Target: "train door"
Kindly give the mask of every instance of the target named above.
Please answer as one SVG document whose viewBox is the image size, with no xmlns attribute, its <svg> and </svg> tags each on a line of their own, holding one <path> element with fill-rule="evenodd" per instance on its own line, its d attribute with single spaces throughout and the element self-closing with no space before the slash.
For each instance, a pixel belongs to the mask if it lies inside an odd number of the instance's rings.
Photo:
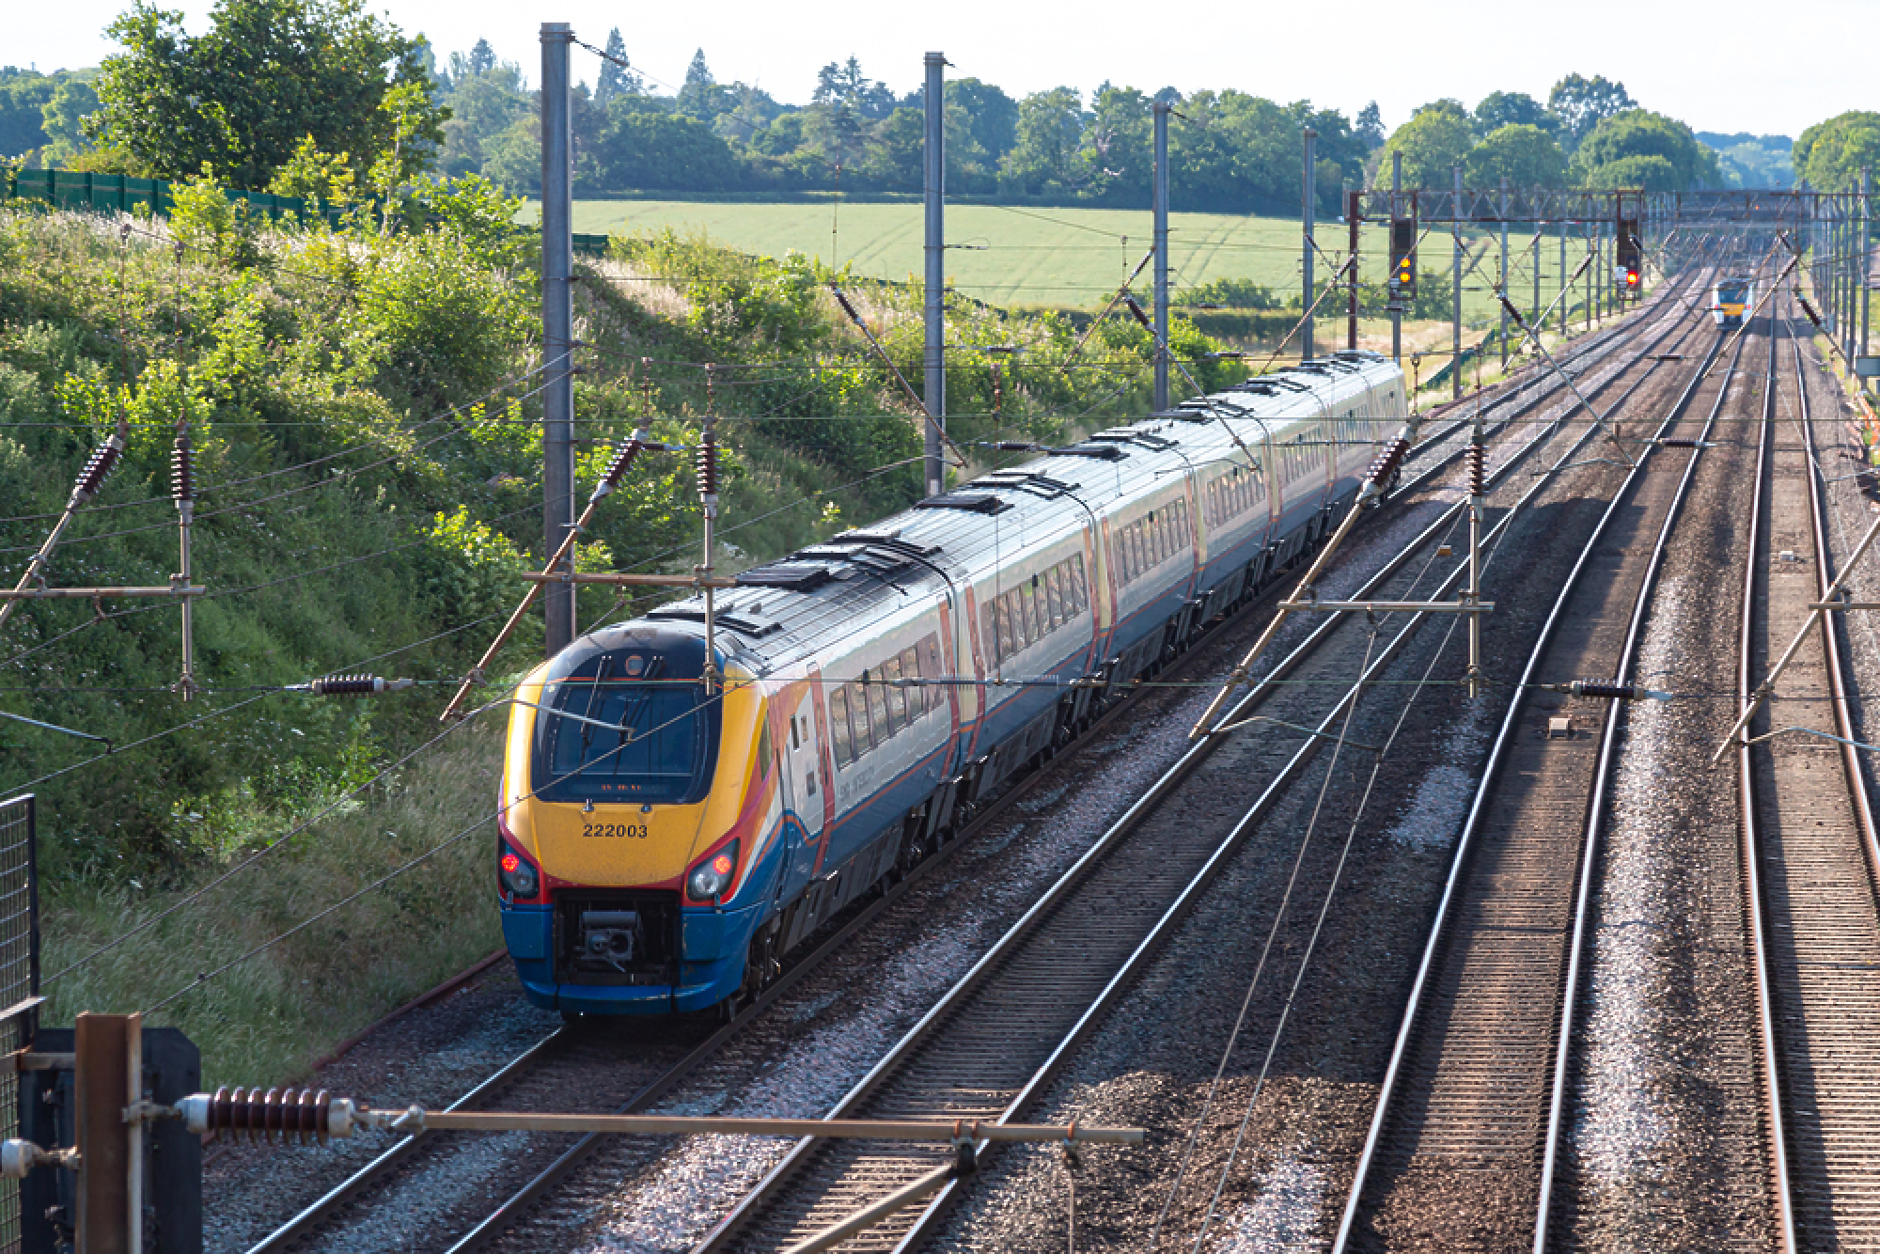
<svg viewBox="0 0 1880 1254">
<path fill-rule="evenodd" d="M 798 685 L 794 706 L 789 712 L 783 747 L 790 801 L 795 822 L 786 826 L 786 848 L 782 871 L 781 900 L 791 901 L 806 884 L 813 870 L 818 846 L 824 828 L 828 788 L 820 747 L 819 722 L 815 715 L 815 683 Z"/>
</svg>

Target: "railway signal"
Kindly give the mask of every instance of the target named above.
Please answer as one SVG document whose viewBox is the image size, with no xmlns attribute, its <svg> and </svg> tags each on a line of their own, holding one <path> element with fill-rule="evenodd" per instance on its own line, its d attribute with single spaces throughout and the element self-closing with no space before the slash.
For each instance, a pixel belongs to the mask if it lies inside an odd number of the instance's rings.
<svg viewBox="0 0 1880 1254">
<path fill-rule="evenodd" d="M 1615 237 L 1616 242 L 1615 259 L 1621 294 L 1628 300 L 1638 300 L 1642 289 L 1642 249 L 1639 219 L 1622 214 L 1617 218 Z"/>
<path fill-rule="evenodd" d="M 1389 282 L 1389 295 L 1393 306 L 1401 308 L 1403 302 L 1413 301 L 1416 293 L 1415 255 L 1416 243 L 1416 220 L 1412 217 L 1393 217 L 1391 221 L 1391 266 Z"/>
</svg>

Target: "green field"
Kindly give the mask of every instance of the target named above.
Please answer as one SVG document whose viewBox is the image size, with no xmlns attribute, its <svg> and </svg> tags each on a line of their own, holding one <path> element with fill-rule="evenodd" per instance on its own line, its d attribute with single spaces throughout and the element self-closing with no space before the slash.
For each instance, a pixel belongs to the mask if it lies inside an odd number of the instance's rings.
<svg viewBox="0 0 1880 1254">
<path fill-rule="evenodd" d="M 949 283 L 957 292 L 995 306 L 1091 309 L 1100 307 L 1143 259 L 1153 239 L 1150 212 L 1068 207 L 949 205 L 946 211 Z M 669 227 L 682 233 L 702 233 L 718 244 L 753 253 L 780 257 L 792 249 L 875 278 L 918 281 L 922 268 L 922 209 L 918 204 L 842 203 L 735 203 L 644 200 L 579 200 L 574 205 L 575 232 L 639 235 Z M 1248 279 L 1290 297 L 1300 284 L 1300 225 L 1297 219 L 1175 212 L 1170 217 L 1172 303 L 1180 308 L 1183 290 L 1220 278 Z M 1464 321 L 1481 328 L 1496 320 L 1494 239 L 1485 232 L 1464 232 L 1475 266 L 1464 278 Z M 1511 288 L 1523 308 L 1532 302 L 1532 237 L 1517 230 L 1510 234 Z M 1319 224 L 1318 282 L 1336 269 L 1349 242 L 1345 226 L 1335 221 Z M 1362 273 L 1367 284 L 1383 282 L 1387 241 L 1382 225 L 1370 225 L 1361 235 Z M 1453 245 L 1446 229 L 1428 231 L 1421 246 L 1420 266 L 1447 282 Z M 1558 243 L 1550 239 L 1540 247 L 1543 305 L 1558 291 Z M 1329 322 L 1342 324 L 1343 303 L 1335 294 L 1321 306 L 1327 317 L 1320 334 L 1337 334 Z M 1448 336 L 1420 323 L 1413 338 L 1435 348 Z M 1364 339 L 1387 335 L 1387 323 L 1367 320 Z M 1146 300 L 1152 276 L 1145 271 L 1132 288 Z M 1577 243 L 1570 245 L 1569 269 L 1581 261 Z M 530 201 L 522 216 L 535 221 L 539 206 Z"/>
<path fill-rule="evenodd" d="M 949 205 L 946 211 L 949 282 L 963 294 L 994 305 L 1086 308 L 1102 304 L 1145 256 L 1152 241 L 1153 219 L 1148 211 Z M 684 233 L 702 231 L 719 244 L 777 257 L 791 249 L 872 277 L 902 280 L 922 274 L 922 208 L 917 204 L 739 204 L 665 201 L 576 201 L 573 228 L 582 233 L 636 234 L 668 227 Z M 1249 278 L 1285 293 L 1299 283 L 1299 223 L 1293 220 L 1212 214 L 1171 214 L 1171 285 L 1178 290 L 1223 277 Z M 1148 291 L 1146 271 L 1136 290 Z"/>
</svg>

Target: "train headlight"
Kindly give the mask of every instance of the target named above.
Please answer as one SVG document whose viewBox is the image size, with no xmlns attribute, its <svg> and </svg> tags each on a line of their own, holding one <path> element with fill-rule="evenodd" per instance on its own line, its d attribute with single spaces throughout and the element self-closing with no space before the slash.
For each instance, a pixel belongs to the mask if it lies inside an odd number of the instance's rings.
<svg viewBox="0 0 1880 1254">
<path fill-rule="evenodd" d="M 731 885 L 737 862 L 738 843 L 732 840 L 711 857 L 695 866 L 687 878 L 687 893 L 694 901 L 709 902 L 721 896 Z"/>
<path fill-rule="evenodd" d="M 503 891 L 515 900 L 532 900 L 539 892 L 540 880 L 536 868 L 505 842 L 501 845 L 499 855 L 499 883 Z"/>
</svg>

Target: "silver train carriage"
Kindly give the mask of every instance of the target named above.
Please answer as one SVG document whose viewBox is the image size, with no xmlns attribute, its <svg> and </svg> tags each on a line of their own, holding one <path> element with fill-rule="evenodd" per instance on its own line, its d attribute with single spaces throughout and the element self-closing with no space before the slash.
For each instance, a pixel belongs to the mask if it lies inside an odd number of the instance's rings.
<svg viewBox="0 0 1880 1254">
<path fill-rule="evenodd" d="M 681 601 L 582 637 L 524 679 L 509 723 L 498 847 L 502 931 L 529 1000 L 567 1013 L 668 1013 L 714 1008 L 760 984 L 817 925 L 893 873 L 915 863 L 1010 776 L 1082 730 L 1111 691 L 1171 660 L 1211 620 L 1314 544 L 1356 497 L 1367 467 L 1407 414 L 1402 371 L 1376 353 L 1343 352 L 1239 385 L 962 484 L 892 517 L 742 573 L 714 602 L 719 692 L 706 691 L 703 600 Z"/>
</svg>

